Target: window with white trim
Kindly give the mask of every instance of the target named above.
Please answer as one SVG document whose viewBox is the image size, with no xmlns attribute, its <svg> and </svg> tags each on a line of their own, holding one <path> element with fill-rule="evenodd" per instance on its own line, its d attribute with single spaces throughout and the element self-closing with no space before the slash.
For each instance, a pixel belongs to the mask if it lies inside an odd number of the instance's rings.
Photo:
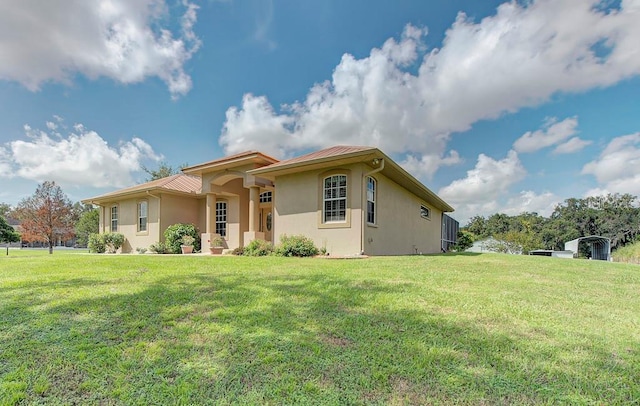
<svg viewBox="0 0 640 406">
<path fill-rule="evenodd" d="M 138 202 L 138 223 L 137 228 L 138 232 L 143 232 L 147 231 L 148 215 L 148 202 L 146 201 L 142 201 Z"/>
<path fill-rule="evenodd" d="M 334 222 L 342 222 L 346 221 L 347 191 L 347 175 L 332 175 L 324 179 L 323 192 L 323 222 L 327 223 Z"/>
<path fill-rule="evenodd" d="M 420 216 L 425 219 L 430 219 L 430 209 L 424 205 L 421 205 L 420 210 Z"/>
<path fill-rule="evenodd" d="M 260 194 L 260 203 L 267 203 L 272 202 L 272 192 L 270 191 L 266 191 Z"/>
<path fill-rule="evenodd" d="M 376 200 L 377 196 L 376 187 L 377 183 L 375 179 L 371 177 L 367 177 L 367 210 L 366 214 L 367 218 L 367 223 L 371 224 L 375 224 L 376 220 Z"/>
<path fill-rule="evenodd" d="M 216 211 L 215 232 L 224 238 L 228 234 L 226 233 L 227 227 L 227 203 L 223 201 L 217 201 L 216 204 Z"/>
<path fill-rule="evenodd" d="M 111 213 L 111 224 L 110 231 L 113 232 L 117 232 L 118 228 L 118 207 L 118 205 L 111 206 L 110 215 Z"/>
</svg>

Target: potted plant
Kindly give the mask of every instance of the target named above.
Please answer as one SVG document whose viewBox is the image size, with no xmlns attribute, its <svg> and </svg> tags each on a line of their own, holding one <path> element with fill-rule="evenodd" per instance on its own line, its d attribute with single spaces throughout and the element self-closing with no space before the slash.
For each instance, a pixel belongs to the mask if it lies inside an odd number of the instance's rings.
<svg viewBox="0 0 640 406">
<path fill-rule="evenodd" d="M 191 254 L 193 251 L 193 247 L 195 240 L 195 238 L 189 235 L 184 235 L 182 238 L 182 243 L 181 248 L 182 254 Z"/>
<path fill-rule="evenodd" d="M 218 255 L 222 254 L 223 250 L 225 247 L 225 242 L 224 238 L 220 237 L 215 237 L 211 243 L 210 249 L 211 253 L 211 254 Z"/>
</svg>

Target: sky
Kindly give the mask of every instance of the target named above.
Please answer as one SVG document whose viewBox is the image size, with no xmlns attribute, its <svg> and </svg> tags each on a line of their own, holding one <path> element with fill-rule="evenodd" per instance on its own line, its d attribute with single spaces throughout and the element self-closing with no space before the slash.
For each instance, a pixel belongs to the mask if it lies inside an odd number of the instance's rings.
<svg viewBox="0 0 640 406">
<path fill-rule="evenodd" d="M 14 205 L 34 192 L 39 183 L 48 180 L 57 182 L 73 202 L 145 181 L 144 167 L 193 165 L 247 150 L 259 150 L 282 160 L 333 145 L 362 145 L 378 147 L 456 209 L 452 216 L 465 225 L 470 217 L 501 212 L 511 215 L 526 211 L 548 216 L 564 199 L 611 193 L 640 193 L 640 0 L 530 0 L 526 1 L 322 0 L 54 0 L 0 0 L 0 201 Z"/>
</svg>

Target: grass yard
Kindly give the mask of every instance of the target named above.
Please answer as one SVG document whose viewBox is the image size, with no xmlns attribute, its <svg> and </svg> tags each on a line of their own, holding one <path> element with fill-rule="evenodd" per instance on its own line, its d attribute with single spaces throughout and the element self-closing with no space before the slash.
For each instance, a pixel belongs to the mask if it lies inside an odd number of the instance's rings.
<svg viewBox="0 0 640 406">
<path fill-rule="evenodd" d="M 101 404 L 105 405 L 194 404 L 601 404 L 640 404 L 640 269 L 637 265 L 495 254 L 392 257 L 348 260 L 137 255 L 91 255 L 60 251 L 51 256 L 20 251 L 0 258 L 0 404 Z"/>
</svg>

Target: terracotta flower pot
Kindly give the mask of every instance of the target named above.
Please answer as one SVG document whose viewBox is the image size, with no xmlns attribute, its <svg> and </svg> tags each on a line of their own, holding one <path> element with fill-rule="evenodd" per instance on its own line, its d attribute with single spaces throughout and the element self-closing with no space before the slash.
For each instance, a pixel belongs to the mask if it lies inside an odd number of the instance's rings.
<svg viewBox="0 0 640 406">
<path fill-rule="evenodd" d="M 211 254 L 216 255 L 221 255 L 223 251 L 224 247 L 210 247 L 210 250 Z"/>
<path fill-rule="evenodd" d="M 193 253 L 193 246 L 189 246 L 181 245 L 181 248 L 182 254 L 189 254 Z"/>
</svg>

